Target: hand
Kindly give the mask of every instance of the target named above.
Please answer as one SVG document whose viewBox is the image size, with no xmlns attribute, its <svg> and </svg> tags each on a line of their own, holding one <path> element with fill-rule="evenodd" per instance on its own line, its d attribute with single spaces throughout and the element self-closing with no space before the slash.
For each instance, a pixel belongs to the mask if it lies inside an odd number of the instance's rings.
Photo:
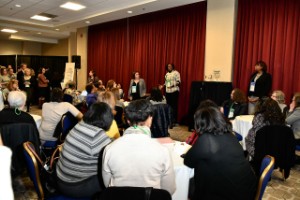
<svg viewBox="0 0 300 200">
<path fill-rule="evenodd" d="M 160 85 L 157 87 L 161 90 L 164 86 L 165 85 Z"/>
<path fill-rule="evenodd" d="M 292 112 L 295 108 L 295 101 L 292 101 L 290 105 L 289 113 L 290 112 Z"/>
</svg>

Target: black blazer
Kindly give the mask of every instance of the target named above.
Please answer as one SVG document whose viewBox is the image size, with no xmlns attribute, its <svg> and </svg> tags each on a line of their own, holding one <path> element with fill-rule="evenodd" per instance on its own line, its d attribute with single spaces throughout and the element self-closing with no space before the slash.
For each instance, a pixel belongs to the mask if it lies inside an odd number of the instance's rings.
<svg viewBox="0 0 300 200">
<path fill-rule="evenodd" d="M 256 76 L 257 72 L 255 72 L 255 73 L 251 75 L 250 81 L 248 87 L 248 96 L 255 96 L 260 98 L 264 96 L 269 96 L 270 90 L 271 92 L 272 82 L 272 78 L 270 74 L 268 73 L 264 73 L 256 80 L 255 87 L 255 91 L 253 92 L 250 91 L 250 86 L 252 81 L 253 82 Z"/>
</svg>

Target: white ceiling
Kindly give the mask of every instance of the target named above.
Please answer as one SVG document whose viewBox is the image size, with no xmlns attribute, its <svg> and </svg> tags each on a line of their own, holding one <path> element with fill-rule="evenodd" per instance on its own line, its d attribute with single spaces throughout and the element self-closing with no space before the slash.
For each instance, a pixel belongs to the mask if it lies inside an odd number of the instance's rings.
<svg viewBox="0 0 300 200">
<path fill-rule="evenodd" d="M 12 34 L 22 40 L 34 40 L 39 41 L 40 38 L 43 42 L 55 43 L 59 39 L 67 38 L 71 32 L 76 32 L 76 29 L 87 26 L 115 20 L 165 9 L 202 1 L 204 0 L 73 0 L 10 0 L 0 0 L 0 30 L 4 28 L 9 28 L 18 30 L 18 33 Z M 84 5 L 86 8 L 79 11 L 72 11 L 61 8 L 59 6 L 67 2 L 72 2 Z M 32 16 L 41 13 L 46 13 L 58 16 L 49 21 L 43 22 L 31 19 Z M 11 34 L 0 32 L 0 39 L 8 39 Z M 128 10 L 132 10 L 132 14 L 127 13 Z M 16 5 L 20 5 L 22 7 L 16 7 Z M 87 21 L 91 22 L 88 24 L 85 22 Z"/>
</svg>

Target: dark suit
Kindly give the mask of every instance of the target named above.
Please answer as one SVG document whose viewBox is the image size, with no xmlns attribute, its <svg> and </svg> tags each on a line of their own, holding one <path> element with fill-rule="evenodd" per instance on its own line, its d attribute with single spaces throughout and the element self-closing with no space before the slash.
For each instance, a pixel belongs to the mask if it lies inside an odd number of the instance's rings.
<svg viewBox="0 0 300 200">
<path fill-rule="evenodd" d="M 248 88 L 248 96 L 255 96 L 260 98 L 264 96 L 269 96 L 270 90 L 271 92 L 272 84 L 272 78 L 270 74 L 268 73 L 264 73 L 256 80 L 255 84 L 255 88 L 254 92 L 251 92 L 250 89 L 251 82 L 254 82 L 254 80 L 257 74 L 257 72 L 253 74 L 252 73 L 250 80 Z"/>
</svg>

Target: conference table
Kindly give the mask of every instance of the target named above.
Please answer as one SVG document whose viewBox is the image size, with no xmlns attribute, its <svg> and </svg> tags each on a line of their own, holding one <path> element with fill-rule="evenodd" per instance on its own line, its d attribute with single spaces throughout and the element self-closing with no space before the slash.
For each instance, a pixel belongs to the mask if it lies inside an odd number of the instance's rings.
<svg viewBox="0 0 300 200">
<path fill-rule="evenodd" d="M 194 169 L 188 167 L 183 164 L 183 159 L 180 155 L 186 153 L 191 146 L 187 144 L 184 142 L 175 141 L 170 138 L 157 138 L 157 139 L 160 143 L 168 148 L 171 154 L 173 161 L 174 168 L 175 174 L 176 190 L 174 194 L 172 196 L 172 200 L 187 200 L 188 198 L 189 183 L 190 179 L 194 176 Z"/>
<path fill-rule="evenodd" d="M 254 115 L 240 115 L 242 116 L 237 116 L 232 122 L 233 131 L 234 131 L 240 134 L 243 138 L 241 142 L 240 142 L 244 150 L 246 150 L 245 138 L 248 134 L 249 130 L 253 127 L 252 122 Z"/>
</svg>

